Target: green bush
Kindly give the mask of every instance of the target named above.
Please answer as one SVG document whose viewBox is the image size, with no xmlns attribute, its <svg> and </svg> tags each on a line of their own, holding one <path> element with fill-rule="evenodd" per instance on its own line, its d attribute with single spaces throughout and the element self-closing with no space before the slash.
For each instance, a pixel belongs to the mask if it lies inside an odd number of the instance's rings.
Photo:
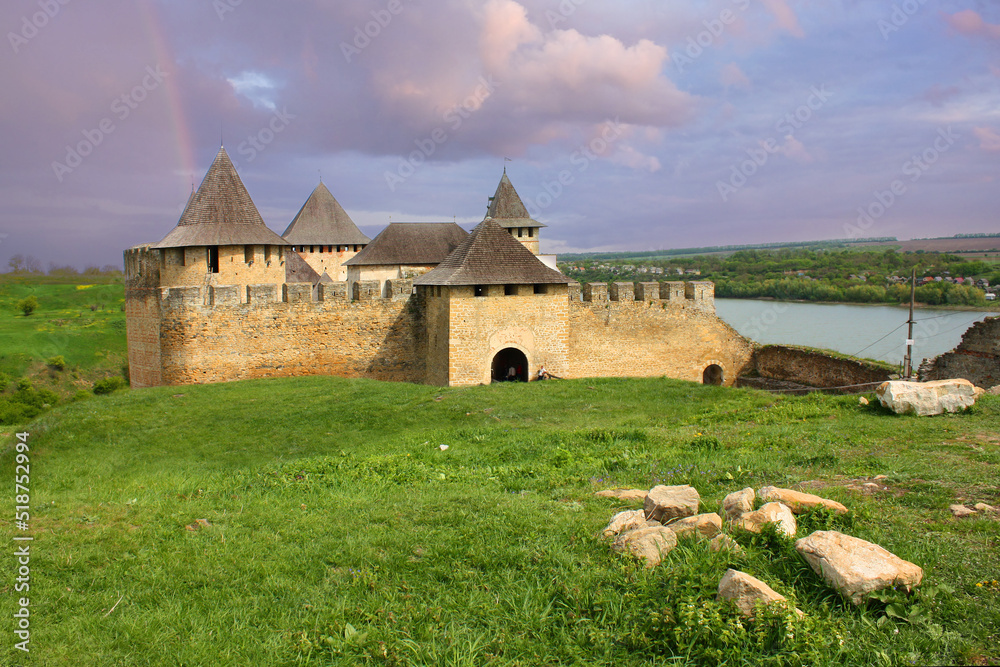
<svg viewBox="0 0 1000 667">
<path fill-rule="evenodd" d="M 30 316 L 37 308 L 39 304 L 38 300 L 33 294 L 17 302 L 16 308 L 26 316 Z"/>
<path fill-rule="evenodd" d="M 48 359 L 46 363 L 51 369 L 60 371 L 65 370 L 67 364 L 63 355 L 57 355 Z"/>
<path fill-rule="evenodd" d="M 113 376 L 103 378 L 95 382 L 93 388 L 93 393 L 100 395 L 110 394 L 117 390 L 124 388 L 127 385 L 121 377 Z"/>
</svg>

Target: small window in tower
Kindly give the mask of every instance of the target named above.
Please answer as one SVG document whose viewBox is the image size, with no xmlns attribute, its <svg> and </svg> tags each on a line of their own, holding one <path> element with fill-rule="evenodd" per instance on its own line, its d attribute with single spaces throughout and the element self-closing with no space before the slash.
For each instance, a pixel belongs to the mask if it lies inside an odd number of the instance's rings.
<svg viewBox="0 0 1000 667">
<path fill-rule="evenodd" d="M 517 235 L 519 238 L 523 236 L 523 228 L 518 228 L 518 232 Z"/>
<path fill-rule="evenodd" d="M 326 246 L 321 245 L 320 247 L 319 245 L 319 251 L 321 254 L 325 252 L 325 250 Z"/>
<path fill-rule="evenodd" d="M 546 294 L 548 285 L 544 284 L 534 284 L 534 294 Z"/>
<path fill-rule="evenodd" d="M 279 262 L 283 262 L 284 260 L 284 247 L 279 245 L 278 250 L 278 256 Z"/>
<path fill-rule="evenodd" d="M 207 248 L 207 261 L 209 272 L 214 273 L 219 273 L 219 250 L 218 246 L 211 246 Z"/>
<path fill-rule="evenodd" d="M 512 284 L 504 285 L 504 294 L 507 296 L 516 295 L 517 291 L 517 286 Z"/>
<path fill-rule="evenodd" d="M 309 252 L 312 253 L 314 252 L 314 247 L 315 246 L 311 245 L 309 247 Z"/>
<path fill-rule="evenodd" d="M 249 265 L 253 263 L 254 257 L 254 246 L 250 245 L 245 245 L 244 247 L 245 263 Z"/>
<path fill-rule="evenodd" d="M 530 226 L 527 230 L 528 232 L 528 236 L 529 238 L 533 238 L 533 236 L 534 228 L 530 228 Z"/>
<path fill-rule="evenodd" d="M 269 265 L 271 261 L 272 255 L 272 246 L 266 245 L 264 249 L 264 254 L 265 264 Z"/>
<path fill-rule="evenodd" d="M 479 297 L 485 297 L 487 294 L 487 290 L 486 286 L 482 285 L 476 285 L 474 288 L 474 296 Z"/>
</svg>

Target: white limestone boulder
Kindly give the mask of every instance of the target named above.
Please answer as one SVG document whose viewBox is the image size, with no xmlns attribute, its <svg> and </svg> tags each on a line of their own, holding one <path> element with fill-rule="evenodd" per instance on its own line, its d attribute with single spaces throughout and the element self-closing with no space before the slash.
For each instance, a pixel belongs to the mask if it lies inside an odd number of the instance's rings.
<svg viewBox="0 0 1000 667">
<path fill-rule="evenodd" d="M 882 383 L 875 391 L 882 405 L 899 414 L 913 414 L 919 416 L 925 416 L 962 411 L 972 406 L 976 399 L 975 386 L 967 380 L 960 378 L 921 383 L 904 381 L 889 381 Z"/>
<path fill-rule="evenodd" d="M 725 516 L 726 520 L 732 522 L 738 519 L 744 514 L 752 511 L 756 496 L 755 492 L 750 486 L 741 490 L 729 494 L 723 499 L 722 506 L 722 511 Z"/>
<path fill-rule="evenodd" d="M 645 526 L 646 520 L 643 510 L 627 510 L 615 514 L 602 532 L 602 536 L 607 539 L 617 536 L 623 532 L 636 529 Z"/>
<path fill-rule="evenodd" d="M 661 525 L 653 527 L 643 527 L 620 534 L 611 547 L 616 551 L 631 554 L 645 561 L 646 567 L 650 568 L 660 564 L 662 557 L 677 545 L 677 537 L 670 529 Z"/>
<path fill-rule="evenodd" d="M 743 515 L 733 524 L 746 530 L 757 533 L 761 532 L 764 525 L 768 523 L 778 523 L 778 532 L 793 538 L 797 529 L 797 524 L 793 513 L 789 507 L 779 502 L 770 502 L 755 511 Z"/>
<path fill-rule="evenodd" d="M 787 599 L 762 581 L 748 574 L 729 568 L 719 583 L 717 594 L 717 600 L 732 600 L 742 615 L 753 619 L 755 608 L 759 605 L 767 605 L 779 603 L 788 605 Z M 796 613 L 800 616 L 804 615 L 796 608 Z"/>
<path fill-rule="evenodd" d="M 786 505 L 796 514 L 802 514 L 816 507 L 825 507 L 838 514 L 845 514 L 848 510 L 844 505 L 836 501 L 826 499 L 816 495 L 772 486 L 766 486 L 758 490 L 758 497 L 767 502 L 780 502 Z"/>
<path fill-rule="evenodd" d="M 722 528 L 722 519 L 717 513 L 705 513 L 673 521 L 665 526 L 673 531 L 678 538 L 712 538 L 719 534 Z"/>
<path fill-rule="evenodd" d="M 659 485 L 650 490 L 644 500 L 644 509 L 647 519 L 657 520 L 661 522 L 665 522 L 675 518 L 683 518 L 697 514 L 700 501 L 700 495 L 694 487 L 687 485 L 671 486 Z"/>
<path fill-rule="evenodd" d="M 859 604 L 872 592 L 899 584 L 908 590 L 921 583 L 923 571 L 919 566 L 900 558 L 878 545 L 835 531 L 817 531 L 797 541 L 795 545 L 797 551 L 828 584 L 855 604 Z"/>
</svg>

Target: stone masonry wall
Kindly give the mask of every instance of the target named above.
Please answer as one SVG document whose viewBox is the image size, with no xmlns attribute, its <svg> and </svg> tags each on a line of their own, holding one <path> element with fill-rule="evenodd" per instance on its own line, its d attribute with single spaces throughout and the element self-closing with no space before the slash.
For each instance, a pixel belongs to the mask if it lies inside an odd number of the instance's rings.
<svg viewBox="0 0 1000 667">
<path fill-rule="evenodd" d="M 753 343 L 739 335 L 734 329 L 710 312 L 692 302 L 686 305 L 657 300 L 645 301 L 595 301 L 570 303 L 569 372 L 565 377 L 638 377 L 661 376 L 700 382 L 707 367 L 716 363 L 723 368 L 723 384 L 732 385 L 737 377 L 752 363 Z"/>
<path fill-rule="evenodd" d="M 448 354 L 449 384 L 453 386 L 487 384 L 491 381 L 492 361 L 498 351 L 507 348 L 517 348 L 526 355 L 530 377 L 543 365 L 555 376 L 565 376 L 568 370 L 567 349 L 567 314 L 569 302 L 566 285 L 548 285 L 546 294 L 536 294 L 532 285 L 516 285 L 516 294 L 505 295 L 503 285 L 490 285 L 486 297 L 473 297 L 473 287 L 451 287 L 448 299 L 449 319 L 449 347 Z"/>
<path fill-rule="evenodd" d="M 251 303 L 206 306 L 200 287 L 164 289 L 160 335 L 162 350 L 162 383 L 168 385 L 296 375 L 331 375 L 414 382 L 425 381 L 425 354 L 419 310 L 411 301 L 385 300 L 354 302 L 346 300 L 284 302 L 276 285 L 248 286 Z M 297 291 L 283 290 L 286 296 Z"/>
<path fill-rule="evenodd" d="M 760 377 L 792 382 L 813 387 L 841 387 L 886 381 L 890 378 L 891 371 L 884 367 L 859 360 L 842 358 L 826 354 L 820 351 L 779 345 L 769 345 L 758 348 L 754 360 L 756 372 Z"/>
<path fill-rule="evenodd" d="M 926 381 L 957 378 L 965 378 L 977 386 L 988 389 L 1000 384 L 1000 317 L 990 317 L 974 325 L 963 334 L 962 341 L 955 350 L 941 355 L 928 364 L 920 366 L 920 381 Z"/>
<path fill-rule="evenodd" d="M 160 332 L 160 299 L 159 278 L 160 252 L 144 245 L 125 251 L 126 307 L 126 330 L 130 383 L 134 387 L 157 386 L 161 384 Z"/>
</svg>

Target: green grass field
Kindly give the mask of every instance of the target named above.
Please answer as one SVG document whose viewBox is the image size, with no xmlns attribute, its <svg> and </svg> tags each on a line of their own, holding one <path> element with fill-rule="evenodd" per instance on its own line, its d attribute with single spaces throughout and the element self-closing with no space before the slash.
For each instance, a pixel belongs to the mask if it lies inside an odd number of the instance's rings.
<svg viewBox="0 0 1000 667">
<path fill-rule="evenodd" d="M 14 547 L 4 554 L 1 663 L 11 665 L 831 665 L 999 664 L 1000 646 L 1000 524 L 985 518 L 954 520 L 946 507 L 953 501 L 999 503 L 1000 397 L 986 396 L 966 415 L 904 419 L 858 403 L 857 397 L 787 397 L 659 379 L 558 381 L 458 389 L 314 377 L 128 391 L 58 406 L 28 426 L 31 500 L 31 656 L 13 649 Z M 613 513 L 630 506 L 592 495 L 596 489 L 690 483 L 700 490 L 703 511 L 715 511 L 724 494 L 747 486 L 788 485 L 809 480 L 823 482 L 822 494 L 850 507 L 846 518 L 817 513 L 800 518 L 800 534 L 829 527 L 876 542 L 926 570 L 921 592 L 854 607 L 829 590 L 794 552 L 791 541 L 772 535 L 735 534 L 745 555 L 711 554 L 704 543 L 683 543 L 650 571 L 595 537 Z M 728 566 L 747 571 L 787 596 L 807 615 L 802 619 L 776 612 L 751 623 L 715 600 L 716 586 Z M 1 468 L 14 505 L 14 434 L 5 433 Z M 845 489 L 847 481 L 886 474 L 888 491 L 866 494 Z"/>
</svg>

